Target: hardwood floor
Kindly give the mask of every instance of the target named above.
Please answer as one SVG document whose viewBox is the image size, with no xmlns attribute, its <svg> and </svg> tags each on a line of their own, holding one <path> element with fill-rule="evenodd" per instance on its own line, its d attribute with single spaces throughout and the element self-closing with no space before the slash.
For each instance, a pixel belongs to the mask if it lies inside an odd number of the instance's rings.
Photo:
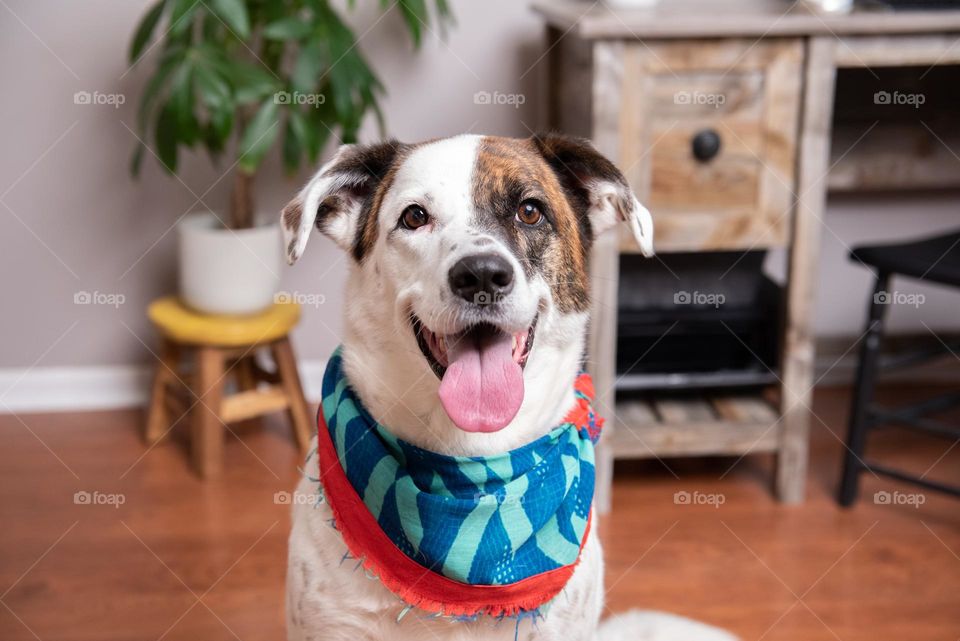
<svg viewBox="0 0 960 641">
<path fill-rule="evenodd" d="M 0 640 L 241 639 L 283 639 L 283 589 L 289 508 L 274 496 L 294 488 L 299 460 L 287 427 L 278 419 L 257 427 L 235 428 L 241 439 L 228 438 L 223 478 L 203 483 L 191 474 L 181 445 L 167 442 L 147 451 L 139 437 L 140 413 L 127 411 L 25 416 L 0 416 L 0 605 Z M 833 501 L 845 429 L 847 392 L 824 388 L 815 394 L 815 411 L 825 424 L 814 421 L 808 500 L 798 507 L 776 504 L 768 490 L 772 462 L 766 458 L 648 461 L 617 465 L 613 515 L 600 523 L 607 556 L 608 608 L 613 612 L 635 607 L 669 610 L 723 626 L 748 639 L 872 641 L 878 639 L 957 640 L 960 630 L 960 503 L 925 491 L 922 506 L 874 504 L 874 492 L 885 490 L 913 496 L 917 490 L 865 476 L 862 498 L 854 509 L 843 511 Z M 940 480 L 960 482 L 960 447 L 917 435 L 893 431 L 875 434 L 870 453 Z M 909 398 L 926 392 L 898 389 L 891 394 Z M 676 492 L 689 492 L 689 504 L 676 504 Z M 90 503 L 75 503 L 76 492 L 89 492 Z"/>
</svg>

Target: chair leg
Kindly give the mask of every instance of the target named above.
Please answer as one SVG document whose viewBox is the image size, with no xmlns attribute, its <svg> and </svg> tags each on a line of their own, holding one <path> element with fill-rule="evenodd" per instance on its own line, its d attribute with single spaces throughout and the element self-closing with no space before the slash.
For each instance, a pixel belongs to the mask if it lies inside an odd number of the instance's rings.
<svg viewBox="0 0 960 641">
<path fill-rule="evenodd" d="M 861 343 L 859 362 L 851 402 L 849 426 L 844 459 L 841 484 L 838 499 L 840 505 L 847 507 L 853 504 L 857 497 L 859 488 L 859 476 L 863 468 L 863 458 L 869 426 L 867 422 L 868 407 L 872 402 L 879 360 L 887 302 L 884 298 L 890 279 L 890 274 L 880 272 L 877 277 L 873 294 L 868 309 L 868 318 L 864 336 Z"/>
<path fill-rule="evenodd" d="M 152 385 L 150 402 L 148 409 L 144 433 L 144 438 L 148 444 L 153 444 L 164 438 L 169 430 L 171 422 L 167 406 L 167 384 L 176 380 L 179 357 L 179 350 L 176 344 L 165 338 L 161 339 L 160 352 Z"/>
<path fill-rule="evenodd" d="M 280 378 L 280 382 L 287 394 L 289 401 L 287 412 L 297 443 L 302 453 L 306 453 L 309 448 L 314 426 L 309 417 L 295 358 L 289 338 L 284 338 L 275 342 L 271 346 L 271 350 Z"/>
<path fill-rule="evenodd" d="M 200 347 L 197 351 L 197 372 L 194 392 L 199 400 L 193 407 L 191 448 L 194 468 L 202 478 L 214 478 L 221 473 L 223 466 L 224 426 L 219 416 L 224 386 L 224 354 L 220 349 L 209 347 Z"/>
</svg>

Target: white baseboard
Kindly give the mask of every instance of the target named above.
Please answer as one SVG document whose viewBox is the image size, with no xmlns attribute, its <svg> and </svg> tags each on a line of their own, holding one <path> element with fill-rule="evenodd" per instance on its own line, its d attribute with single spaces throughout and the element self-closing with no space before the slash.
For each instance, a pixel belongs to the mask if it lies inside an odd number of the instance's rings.
<svg viewBox="0 0 960 641">
<path fill-rule="evenodd" d="M 150 372 L 146 366 L 124 366 L 59 367 L 9 368 L 0 369 L 0 412 L 50 412 L 76 410 L 109 409 L 135 406 L 144 403 L 148 395 Z"/>
<path fill-rule="evenodd" d="M 104 410 L 143 406 L 147 403 L 153 371 L 149 366 L 115 366 L 0 368 L 0 413 L 27 413 Z M 325 361 L 302 361 L 299 367 L 305 394 L 309 402 L 318 402 Z"/>
<path fill-rule="evenodd" d="M 147 402 L 152 371 L 149 366 L 95 366 L 79 367 L 0 368 L 0 414 L 11 412 L 17 413 L 115 409 L 142 406 Z M 853 381 L 858 355 L 857 349 L 847 349 L 854 338 L 817 340 L 815 376 L 820 385 L 845 385 Z M 958 378 L 956 361 L 949 358 L 939 364 L 892 374 L 887 380 L 921 383 L 955 383 Z M 306 398 L 312 403 L 319 402 L 321 382 L 326 363 L 322 360 L 308 360 L 300 363 L 299 368 Z"/>
</svg>

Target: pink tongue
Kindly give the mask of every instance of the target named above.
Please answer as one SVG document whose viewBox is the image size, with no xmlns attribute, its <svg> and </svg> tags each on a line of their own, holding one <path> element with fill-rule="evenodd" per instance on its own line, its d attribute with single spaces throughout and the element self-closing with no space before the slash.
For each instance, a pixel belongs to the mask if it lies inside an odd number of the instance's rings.
<svg viewBox="0 0 960 641">
<path fill-rule="evenodd" d="M 461 429 L 468 432 L 493 432 L 501 430 L 512 420 L 520 408 L 524 395 L 524 388 L 521 366 L 512 358 L 512 337 L 503 333 L 495 336 L 464 336 L 450 350 L 450 361 L 440 385 L 439 395 L 444 408 L 451 420 Z"/>
</svg>

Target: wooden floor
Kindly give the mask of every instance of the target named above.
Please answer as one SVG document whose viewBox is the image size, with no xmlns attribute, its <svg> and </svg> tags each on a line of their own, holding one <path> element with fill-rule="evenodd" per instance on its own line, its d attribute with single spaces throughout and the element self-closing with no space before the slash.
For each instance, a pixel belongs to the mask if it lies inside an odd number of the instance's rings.
<svg viewBox="0 0 960 641">
<path fill-rule="evenodd" d="M 289 508 L 274 496 L 294 486 L 299 458 L 281 421 L 238 431 L 243 439 L 229 438 L 224 478 L 203 484 L 188 472 L 181 445 L 164 444 L 146 452 L 137 434 L 139 413 L 128 411 L 0 418 L 0 638 L 4 640 L 220 639 L 261 640 L 283 638 L 283 583 Z M 775 503 L 768 492 L 771 461 L 766 457 L 626 463 L 617 468 L 613 515 L 600 523 L 607 556 L 608 606 L 612 613 L 635 607 L 669 610 L 723 626 L 750 640 L 950 640 L 960 639 L 960 503 L 926 492 L 921 506 L 874 504 L 873 495 L 880 490 L 898 491 L 899 501 L 913 497 L 916 490 L 868 477 L 860 504 L 846 512 L 831 500 L 838 476 L 847 400 L 845 391 L 828 389 L 816 393 L 813 453 L 808 502 L 790 508 Z M 950 443 L 892 431 L 877 434 L 872 453 L 934 478 L 960 482 L 960 446 L 944 454 Z M 675 502 L 676 492 L 689 492 L 689 503 Z M 900 389 L 894 394 L 913 397 L 917 392 Z"/>
</svg>

